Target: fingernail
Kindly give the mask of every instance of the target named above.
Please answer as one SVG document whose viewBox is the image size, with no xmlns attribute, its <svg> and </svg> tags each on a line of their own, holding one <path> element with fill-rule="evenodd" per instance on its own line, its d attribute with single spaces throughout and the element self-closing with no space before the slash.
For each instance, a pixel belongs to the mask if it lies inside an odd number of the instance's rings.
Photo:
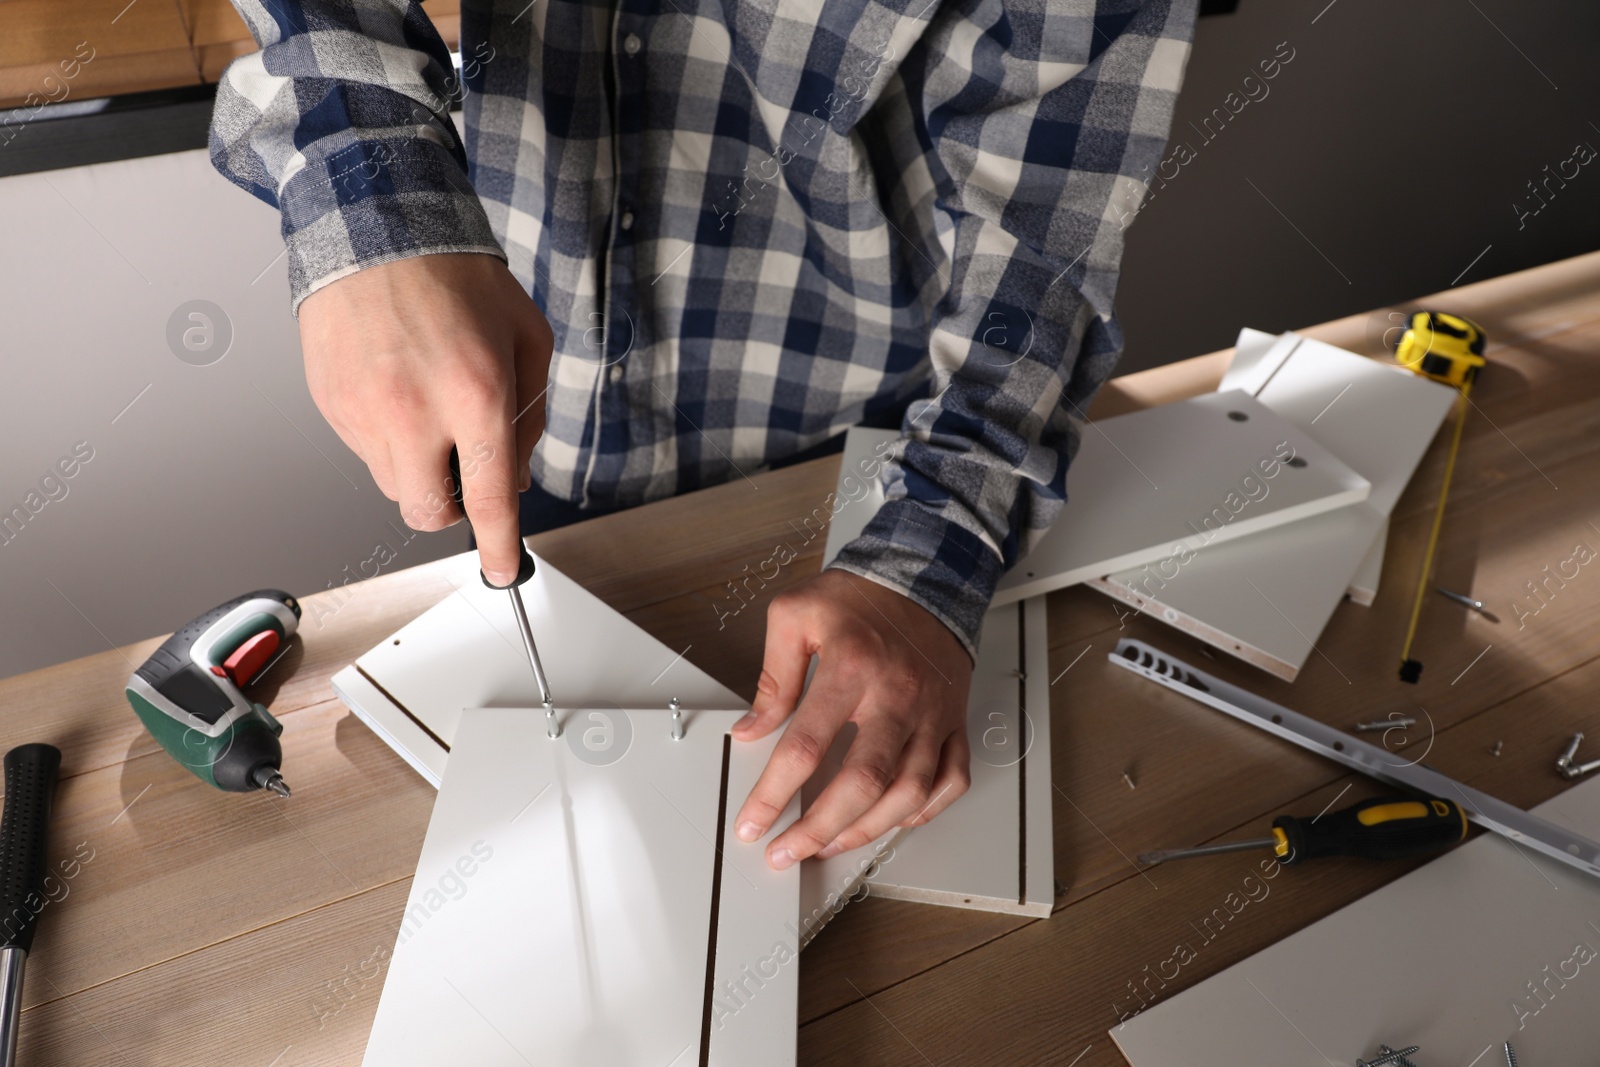
<svg viewBox="0 0 1600 1067">
<path fill-rule="evenodd" d="M 781 871 L 792 865 L 795 859 L 793 853 L 787 849 L 778 849 L 769 855 L 769 864 L 773 869 Z"/>
<path fill-rule="evenodd" d="M 842 845 L 836 840 L 817 852 L 816 857 L 820 859 L 827 859 L 843 851 Z"/>
<path fill-rule="evenodd" d="M 761 835 L 761 827 L 753 821 L 746 821 L 739 824 L 737 828 L 737 835 L 742 841 L 749 842 L 757 840 Z"/>
<path fill-rule="evenodd" d="M 520 485 L 521 491 L 526 491 L 531 488 L 532 482 L 531 470 L 524 470 Z"/>
<path fill-rule="evenodd" d="M 499 571 L 486 571 L 485 576 L 491 584 L 497 587 L 504 587 L 510 585 L 515 579 L 515 574 Z"/>
<path fill-rule="evenodd" d="M 734 730 L 742 730 L 754 724 L 757 718 L 756 714 L 753 710 L 748 712 L 735 723 L 733 727 Z"/>
</svg>

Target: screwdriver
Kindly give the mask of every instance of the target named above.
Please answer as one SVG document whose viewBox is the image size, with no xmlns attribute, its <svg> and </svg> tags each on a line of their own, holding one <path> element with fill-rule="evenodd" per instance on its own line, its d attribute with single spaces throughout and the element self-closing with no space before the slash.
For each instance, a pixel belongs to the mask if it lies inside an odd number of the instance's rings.
<svg viewBox="0 0 1600 1067">
<path fill-rule="evenodd" d="M 547 734 L 552 739 L 560 737 L 561 729 L 555 713 L 553 698 L 543 669 L 519 587 L 527 582 L 535 574 L 535 561 L 525 544 L 519 540 L 521 559 L 516 577 L 509 586 L 495 586 L 480 569 L 480 577 L 487 588 L 508 590 L 515 619 L 539 692 L 546 718 Z M 453 447 L 449 458 L 453 499 L 465 514 L 463 488 L 458 450 Z"/>
<path fill-rule="evenodd" d="M 1191 848 L 1162 850 L 1140 854 L 1139 862 L 1152 865 L 1175 859 L 1270 848 L 1285 866 L 1330 856 L 1353 856 L 1381 860 L 1407 858 L 1439 851 L 1466 838 L 1468 824 L 1465 813 L 1454 801 L 1436 798 L 1418 799 L 1382 797 L 1366 799 L 1339 811 L 1307 820 L 1285 815 L 1273 820 L 1271 837 Z"/>
</svg>

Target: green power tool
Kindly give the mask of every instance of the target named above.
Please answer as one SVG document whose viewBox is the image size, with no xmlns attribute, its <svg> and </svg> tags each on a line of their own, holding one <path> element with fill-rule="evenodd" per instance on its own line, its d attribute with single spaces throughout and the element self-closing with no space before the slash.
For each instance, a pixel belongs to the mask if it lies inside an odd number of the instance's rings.
<svg viewBox="0 0 1600 1067">
<path fill-rule="evenodd" d="M 164 749 L 203 781 L 223 790 L 238 792 L 265 789 L 285 798 L 291 794 L 279 771 L 282 762 L 281 725 L 264 706 L 249 699 L 241 691 L 286 651 L 302 614 L 297 599 L 280 590 L 264 589 L 250 592 L 221 604 L 173 633 L 130 677 L 125 694 L 147 729 Z"/>
</svg>

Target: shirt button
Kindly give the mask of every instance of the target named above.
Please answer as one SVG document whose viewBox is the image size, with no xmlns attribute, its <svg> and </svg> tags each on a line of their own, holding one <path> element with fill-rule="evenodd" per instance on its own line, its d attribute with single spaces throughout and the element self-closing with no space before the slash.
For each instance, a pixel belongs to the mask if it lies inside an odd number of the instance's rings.
<svg viewBox="0 0 1600 1067">
<path fill-rule="evenodd" d="M 609 379 L 612 384 L 616 384 L 622 381 L 624 374 L 624 366 L 619 362 L 612 365 L 609 371 Z"/>
<path fill-rule="evenodd" d="M 624 211 L 619 221 L 621 229 L 625 231 L 630 230 L 634 221 L 634 214 L 630 211 Z"/>
<path fill-rule="evenodd" d="M 637 54 L 640 50 L 642 46 L 642 42 L 639 36 L 633 33 L 629 33 L 624 40 L 624 48 L 626 53 L 631 56 Z"/>
</svg>

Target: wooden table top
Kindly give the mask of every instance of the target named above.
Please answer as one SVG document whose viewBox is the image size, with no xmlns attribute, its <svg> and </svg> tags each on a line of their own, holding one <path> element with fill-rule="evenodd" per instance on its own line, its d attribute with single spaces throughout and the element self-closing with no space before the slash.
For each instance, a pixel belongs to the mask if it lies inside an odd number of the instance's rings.
<svg viewBox="0 0 1600 1067">
<path fill-rule="evenodd" d="M 261 697 L 282 721 L 291 800 L 222 794 L 205 787 L 154 746 L 121 696 L 125 678 L 160 638 L 0 681 L 0 747 L 50 740 L 65 753 L 52 833 L 52 860 L 89 857 L 51 896 L 28 970 L 20 1062 L 29 1065 L 358 1065 L 431 808 L 433 791 L 331 695 L 329 676 L 451 591 L 436 563 L 384 575 L 340 593 L 307 596 L 301 643 L 271 673 Z M 1135 636 L 1191 660 L 1203 656 L 1198 642 L 1144 618 L 1120 622 L 1113 600 L 1081 587 L 1049 595 L 1058 901 L 1051 919 L 1027 919 L 872 899 L 848 906 L 801 958 L 801 1064 L 1121 1065 L 1107 1031 L 1121 1015 L 1186 988 L 1405 873 L 1412 865 L 1337 861 L 1282 873 L 1172 976 L 1163 960 L 1238 889 L 1254 864 L 1236 856 L 1141 871 L 1128 858 L 1144 850 L 1258 832 L 1276 813 L 1316 811 L 1351 787 L 1346 802 L 1372 791 L 1367 781 L 1110 666 L 1104 657 L 1120 637 Z M 1583 572 L 1534 600 L 1528 585 L 1572 556 L 1577 543 L 1600 549 L 1600 379 L 1588 347 L 1600 340 L 1600 253 L 1430 296 L 1419 305 L 1471 315 L 1488 330 L 1491 365 L 1477 387 L 1442 536 L 1436 583 L 1487 601 L 1499 624 L 1430 599 L 1415 648 L 1428 667 L 1418 687 L 1399 684 L 1394 672 L 1443 466 L 1446 435 L 1440 434 L 1394 513 L 1380 594 L 1371 608 L 1342 603 L 1293 686 L 1219 656 L 1207 670 L 1337 726 L 1423 706 L 1436 729 L 1430 765 L 1525 808 L 1566 788 L 1552 764 L 1568 734 L 1600 731 L 1591 696 L 1600 680 L 1600 575 Z M 756 563 L 833 489 L 835 456 L 540 535 L 530 542 L 542 556 L 738 692 L 752 695 L 762 649 L 763 613 L 751 610 L 719 631 L 713 603 L 744 562 Z M 1213 390 L 1231 355 L 1225 351 L 1112 381 L 1092 411 L 1101 417 Z M 1376 354 L 1394 308 L 1301 331 L 1357 352 Z M 766 593 L 818 569 L 821 538 Z"/>
</svg>

